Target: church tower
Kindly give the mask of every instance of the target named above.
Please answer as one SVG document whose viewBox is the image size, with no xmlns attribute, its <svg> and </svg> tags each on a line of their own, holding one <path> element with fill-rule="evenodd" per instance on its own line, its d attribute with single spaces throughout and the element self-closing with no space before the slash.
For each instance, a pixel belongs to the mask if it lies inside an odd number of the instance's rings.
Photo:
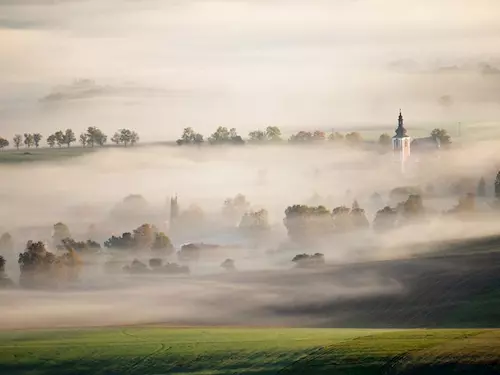
<svg viewBox="0 0 500 375">
<path fill-rule="evenodd" d="M 395 135 L 392 139 L 393 151 L 394 155 L 397 159 L 401 166 L 401 170 L 404 174 L 405 170 L 406 164 L 410 156 L 411 138 L 407 135 L 407 131 L 404 126 L 404 122 L 402 114 L 400 109 L 399 113 L 398 124 Z"/>
</svg>

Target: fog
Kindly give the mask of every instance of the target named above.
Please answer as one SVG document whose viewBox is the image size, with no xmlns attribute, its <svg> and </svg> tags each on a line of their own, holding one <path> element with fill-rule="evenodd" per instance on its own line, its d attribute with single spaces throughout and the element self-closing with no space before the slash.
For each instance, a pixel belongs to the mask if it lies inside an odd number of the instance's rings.
<svg viewBox="0 0 500 375">
<path fill-rule="evenodd" d="M 411 258 L 418 253 L 432 251 L 434 242 L 488 236 L 498 233 L 498 218 L 493 208 L 493 184 L 500 161 L 497 153 L 498 141 L 469 141 L 436 155 L 422 155 L 403 176 L 391 153 L 333 144 L 302 146 L 290 145 L 174 147 L 145 146 L 132 148 L 107 148 L 62 162 L 39 162 L 0 166 L 2 172 L 0 231 L 12 233 L 16 249 L 5 256 L 7 260 L 6 272 L 16 283 L 19 276 L 17 257 L 28 240 L 42 240 L 50 244 L 53 224 L 62 221 L 68 225 L 74 238 L 81 241 L 89 238 L 89 226 L 93 223 L 97 241 L 102 243 L 112 235 L 132 230 L 145 222 L 151 223 L 170 234 L 176 249 L 186 242 L 202 242 L 224 246 L 216 252 L 190 264 L 190 276 L 130 275 L 120 271 L 109 273 L 103 268 L 106 261 L 117 258 L 124 265 L 137 258 L 146 263 L 152 256 L 149 252 L 127 253 L 116 258 L 108 252 L 84 258 L 84 266 L 77 282 L 60 290 L 33 291 L 20 289 L 0 291 L 1 328 L 37 328 L 71 326 L 94 326 L 153 323 L 177 325 L 207 324 L 212 325 L 324 325 L 324 317 L 281 315 L 276 311 L 326 303 L 340 299 L 388 295 L 404 295 L 407 288 L 399 277 L 380 272 L 375 264 L 360 271 L 339 273 L 348 264 Z M 371 223 L 377 210 L 398 203 L 389 197 L 389 191 L 398 186 L 420 186 L 425 189 L 431 183 L 436 191 L 432 197 L 424 196 L 424 206 L 435 213 L 422 223 L 406 226 L 381 234 L 371 230 L 335 235 L 311 246 L 291 243 L 283 222 L 285 208 L 295 204 L 324 204 L 330 209 L 358 201 Z M 270 231 L 265 237 L 259 238 L 246 235 L 235 227 L 221 225 L 221 210 L 225 199 L 243 193 L 250 203 L 249 211 L 264 208 L 269 211 Z M 488 196 L 476 200 L 477 217 L 465 221 L 440 214 L 456 205 L 460 196 L 450 191 L 453 183 L 464 178 L 473 180 L 472 190 L 481 176 L 486 178 Z M 178 196 L 181 212 L 194 204 L 201 208 L 209 225 L 201 229 L 186 223 L 181 234 L 169 233 L 169 199 Z M 316 252 L 325 254 L 326 269 L 297 269 L 291 261 L 296 254 Z M 148 202 L 142 212 L 133 211 L 127 215 L 112 215 L 123 198 L 131 194 L 141 194 Z M 227 273 L 219 266 L 227 257 L 235 260 L 237 272 Z M 381 194 L 381 202 L 373 202 L 373 192 Z M 328 320 L 330 326 L 336 315 L 333 311 Z M 178 262 L 175 255 L 167 260 Z"/>
<path fill-rule="evenodd" d="M 327 305 L 335 300 L 404 295 L 410 290 L 403 269 L 386 274 L 378 266 L 433 251 L 435 242 L 497 235 L 499 222 L 494 207 L 493 181 L 500 166 L 498 147 L 500 108 L 500 3 L 496 0 L 290 0 L 66 0 L 0 0 L 0 136 L 11 139 L 14 133 L 39 132 L 45 136 L 59 129 L 73 128 L 76 134 L 93 125 L 110 135 L 119 128 L 132 128 L 140 134 L 142 145 L 130 149 L 107 147 L 66 161 L 0 164 L 0 233 L 9 232 L 14 238 L 14 250 L 5 254 L 7 275 L 17 284 L 20 272 L 17 260 L 29 240 L 51 242 L 54 223 L 67 223 L 74 239 L 103 241 L 149 222 L 168 234 L 178 252 L 183 244 L 197 242 L 220 245 L 220 249 L 189 264 L 191 275 L 129 275 L 120 269 L 136 258 L 146 263 L 153 256 L 149 252 L 117 255 L 106 250 L 86 258 L 78 280 L 57 290 L 0 289 L 0 328 L 35 328 L 156 323 L 176 325 L 330 325 L 345 312 L 327 310 L 329 317 L 285 314 L 280 311 Z M 207 137 L 218 126 L 235 127 L 244 138 L 249 131 L 271 125 L 280 127 L 285 138 L 299 130 L 358 130 L 378 135 L 395 128 L 397 109 L 402 107 L 410 136 L 428 136 L 432 127 L 443 127 L 455 138 L 457 122 L 463 123 L 462 136 L 453 140 L 453 146 L 437 155 L 416 155 L 404 176 L 392 154 L 383 153 L 370 141 L 357 148 L 331 143 L 296 146 L 291 144 L 232 147 L 158 147 L 147 142 L 174 141 L 188 125 Z M 357 201 L 371 223 L 379 209 L 398 204 L 389 191 L 400 186 L 419 186 L 424 192 L 424 206 L 431 212 L 425 221 L 380 233 L 368 230 L 326 236 L 309 245 L 293 243 L 284 224 L 285 208 L 295 204 L 324 205 L 330 210 Z M 263 237 L 244 234 L 235 222 L 228 225 L 221 213 L 224 200 L 244 193 L 251 211 L 267 209 L 270 229 Z M 476 197 L 476 215 L 465 220 L 441 213 L 451 209 L 466 192 L 474 192 L 481 176 L 486 178 L 486 197 Z M 177 232 L 171 230 L 169 201 L 177 195 L 182 212 L 196 206 L 204 212 L 204 225 L 186 221 Z M 296 254 L 324 253 L 326 265 L 320 269 L 298 269 L 291 260 Z M 122 211 L 124 198 L 132 194 L 141 195 L 147 203 L 131 212 Z M 227 273 L 219 265 L 228 257 L 235 261 L 237 272 Z M 108 260 L 120 263 L 117 273 L 105 270 Z M 364 264 L 363 268 L 350 272 L 354 264 Z M 179 263 L 175 254 L 164 260 Z M 460 193 L 453 190 L 458 181 L 462 186 Z M 422 269 L 434 270 L 432 261 Z"/>
<path fill-rule="evenodd" d="M 401 106 L 416 125 L 432 122 L 479 122 L 496 121 L 500 113 L 499 87 L 500 83 L 500 31 L 498 24 L 499 3 L 494 0 L 466 0 L 422 1 L 402 0 L 281 1 L 212 0 L 80 1 L 4 1 L 0 2 L 0 127 L 3 137 L 15 132 L 52 132 L 60 128 L 73 127 L 77 133 L 90 125 L 98 126 L 108 133 L 122 127 L 136 128 L 144 140 L 175 139 L 182 127 L 191 126 L 206 134 L 218 125 L 235 126 L 244 134 L 251 129 L 272 124 L 283 128 L 287 134 L 298 128 L 350 128 L 388 125 L 392 113 Z M 89 79 L 83 89 L 75 82 Z M 442 96 L 449 97 L 443 106 Z"/>
</svg>

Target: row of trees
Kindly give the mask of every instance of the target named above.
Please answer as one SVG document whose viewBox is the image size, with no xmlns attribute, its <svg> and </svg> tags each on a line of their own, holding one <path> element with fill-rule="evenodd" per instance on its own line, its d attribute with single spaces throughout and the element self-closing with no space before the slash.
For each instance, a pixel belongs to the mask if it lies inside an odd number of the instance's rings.
<svg viewBox="0 0 500 375">
<path fill-rule="evenodd" d="M 78 139 L 79 143 L 84 147 L 104 146 L 108 140 L 108 136 L 102 132 L 98 127 L 89 127 L 85 132 L 81 133 Z M 48 146 L 52 148 L 56 146 L 60 147 L 64 146 L 69 147 L 77 141 L 76 135 L 72 129 L 60 130 L 48 136 L 46 140 Z M 13 138 L 13 145 L 17 150 L 24 144 L 25 148 L 39 147 L 43 138 L 42 134 L 38 133 L 24 133 L 24 135 L 16 134 Z M 129 129 L 121 129 L 112 136 L 111 141 L 117 145 L 121 144 L 125 146 L 134 145 L 139 142 L 140 138 L 137 132 Z M 7 147 L 11 144 L 7 139 L 0 137 L 0 149 Z"/>
<path fill-rule="evenodd" d="M 337 141 L 335 142 L 345 141 L 351 144 L 361 143 L 364 140 L 359 132 L 352 132 L 345 134 L 338 132 L 332 132 L 329 134 L 319 129 L 314 131 L 300 131 L 289 137 L 288 142 L 295 143 L 304 143 L 316 141 Z M 218 127 L 216 130 L 208 139 L 208 144 L 242 144 L 246 142 L 239 136 L 235 128 Z M 248 143 L 280 142 L 284 140 L 282 138 L 282 133 L 279 127 L 270 126 L 263 130 L 255 130 L 248 133 Z M 190 127 L 184 129 L 182 135 L 177 141 L 177 145 L 200 145 L 205 142 L 204 136 L 194 130 Z M 447 145 L 451 143 L 451 138 L 446 130 L 436 128 L 430 134 L 431 137 L 439 140 L 442 145 Z M 378 143 L 383 146 L 389 146 L 392 142 L 392 138 L 388 133 L 383 133 L 379 138 Z"/>
</svg>

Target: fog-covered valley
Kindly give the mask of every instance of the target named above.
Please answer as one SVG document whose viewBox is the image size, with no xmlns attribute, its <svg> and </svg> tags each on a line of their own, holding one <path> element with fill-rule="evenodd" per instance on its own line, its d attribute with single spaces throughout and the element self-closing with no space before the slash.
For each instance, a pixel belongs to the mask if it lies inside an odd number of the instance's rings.
<svg viewBox="0 0 500 375">
<path fill-rule="evenodd" d="M 336 315 L 280 314 L 295 305 L 299 311 L 308 306 L 328 305 L 331 301 L 389 295 L 401 296 L 411 291 L 404 277 L 404 262 L 419 254 L 428 256 L 444 242 L 498 235 L 498 220 L 495 185 L 498 162 L 495 142 L 481 142 L 443 149 L 437 154 L 419 155 L 404 175 L 392 152 L 382 152 L 374 146 L 349 146 L 341 144 L 175 147 L 145 146 L 132 149 L 105 149 L 77 158 L 55 163 L 38 162 L 12 166 L 2 164 L 3 182 L 1 188 L 1 231 L 11 235 L 10 247 L 3 242 L 2 254 L 6 260 L 5 273 L 14 284 L 1 292 L 3 324 L 11 328 L 149 323 L 179 324 L 294 325 L 333 325 Z M 27 241 L 44 241 L 45 250 L 59 256 L 53 263 L 68 271 L 53 277 L 31 278 L 31 284 L 22 282 L 19 254 L 25 252 Z M 455 268 L 454 261 L 448 263 L 427 261 L 416 266 L 420 272 Z M 377 218 L 384 207 L 393 207 L 394 220 L 387 227 L 377 224 Z M 284 211 L 295 205 L 325 208 L 326 215 L 321 211 Z M 156 247 L 153 232 L 165 235 L 169 244 Z M 77 244 L 89 240 L 99 243 L 99 249 Z M 76 241 L 73 245 L 56 242 L 66 235 Z M 484 191 L 478 192 L 478 183 L 484 177 Z M 124 242 L 126 232 L 131 233 L 130 246 Z M 385 261 L 395 263 L 383 272 Z M 160 259 L 161 264 L 151 263 L 151 259 Z M 151 235 L 153 244 L 144 240 Z M 306 253 L 310 258 L 295 257 Z"/>
</svg>

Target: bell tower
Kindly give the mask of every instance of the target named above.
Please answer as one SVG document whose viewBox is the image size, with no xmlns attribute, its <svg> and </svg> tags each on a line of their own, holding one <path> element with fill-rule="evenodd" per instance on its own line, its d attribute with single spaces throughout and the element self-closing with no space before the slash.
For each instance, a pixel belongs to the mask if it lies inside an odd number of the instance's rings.
<svg viewBox="0 0 500 375">
<path fill-rule="evenodd" d="M 411 150 L 411 137 L 407 136 L 407 131 L 404 126 L 404 122 L 402 114 L 400 108 L 398 120 L 398 125 L 395 136 L 392 138 L 393 152 L 396 159 L 401 164 L 401 170 L 404 174 L 406 168 L 406 164 L 410 156 Z"/>
</svg>

